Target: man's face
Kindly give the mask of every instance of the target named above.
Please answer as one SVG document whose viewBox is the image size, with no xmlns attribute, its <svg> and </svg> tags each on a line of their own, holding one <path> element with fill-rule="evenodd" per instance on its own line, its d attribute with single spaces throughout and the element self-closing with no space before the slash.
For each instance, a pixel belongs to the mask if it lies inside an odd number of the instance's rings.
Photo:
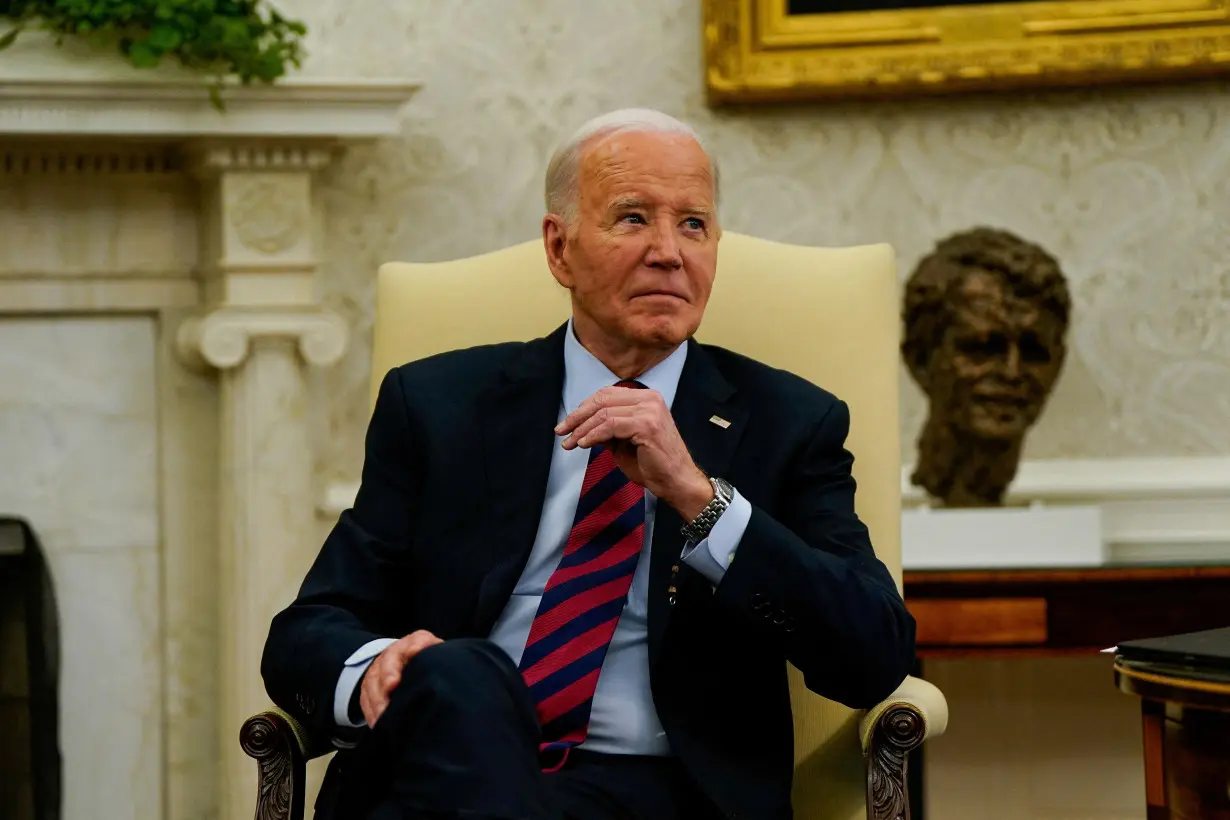
<svg viewBox="0 0 1230 820">
<path fill-rule="evenodd" d="M 950 424 L 975 438 L 1003 440 L 1022 437 L 1038 418 L 1061 369 L 1064 353 L 1063 328 L 1059 320 L 1030 302 L 1013 297 L 996 276 L 982 272 L 966 276 L 955 296 L 950 323 L 940 349 L 931 356 L 928 388 L 934 412 L 943 413 Z"/>
<path fill-rule="evenodd" d="M 596 337 L 603 344 L 626 348 L 667 349 L 686 341 L 699 326 L 714 280 L 719 236 L 710 163 L 699 145 L 687 135 L 625 132 L 596 139 L 587 146 L 579 162 L 577 216 L 569 226 L 550 214 L 543 222 L 550 266 L 557 280 L 572 291 L 574 323 L 582 339 Z"/>
</svg>

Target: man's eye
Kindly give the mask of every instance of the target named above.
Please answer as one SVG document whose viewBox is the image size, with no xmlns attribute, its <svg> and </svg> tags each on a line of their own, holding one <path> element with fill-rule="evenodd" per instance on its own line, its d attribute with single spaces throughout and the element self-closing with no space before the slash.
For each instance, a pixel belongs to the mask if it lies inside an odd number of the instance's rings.
<svg viewBox="0 0 1230 820">
<path fill-rule="evenodd" d="M 704 230 L 704 221 L 695 217 L 691 217 L 684 221 L 690 230 Z"/>
<path fill-rule="evenodd" d="M 631 213 L 629 214 L 625 214 L 622 218 L 623 221 L 629 221 L 635 224 L 644 224 L 645 220 L 640 214 Z"/>
</svg>

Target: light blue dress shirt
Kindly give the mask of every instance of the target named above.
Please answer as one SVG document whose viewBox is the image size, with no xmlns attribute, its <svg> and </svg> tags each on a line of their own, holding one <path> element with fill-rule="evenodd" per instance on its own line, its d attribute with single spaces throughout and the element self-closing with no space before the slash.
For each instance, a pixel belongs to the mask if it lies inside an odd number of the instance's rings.
<svg viewBox="0 0 1230 820">
<path fill-rule="evenodd" d="M 670 754 L 670 748 L 653 703 L 649 677 L 647 611 L 650 552 L 657 499 L 646 490 L 646 518 L 642 550 L 625 605 L 606 654 L 593 699 L 588 734 L 581 748 L 603 753 L 657 755 Z M 572 525 L 589 456 L 588 449 L 565 450 L 557 445 L 552 454 L 544 505 L 531 554 L 508 602 L 488 637 L 518 664 L 546 584 L 560 560 Z M 732 503 L 714 526 L 706 540 L 685 545 L 681 559 L 717 586 L 731 562 L 751 515 L 751 504 L 736 491 Z M 576 340 L 570 321 L 564 344 L 565 377 L 559 416 L 560 422 L 596 391 L 620 380 Z M 380 639 L 366 644 L 347 659 L 336 689 L 334 715 L 339 726 L 363 726 L 349 721 L 348 709 L 354 688 L 373 659 L 395 639 Z M 668 406 L 672 405 L 687 353 L 686 343 L 636 380 L 660 393 Z"/>
</svg>

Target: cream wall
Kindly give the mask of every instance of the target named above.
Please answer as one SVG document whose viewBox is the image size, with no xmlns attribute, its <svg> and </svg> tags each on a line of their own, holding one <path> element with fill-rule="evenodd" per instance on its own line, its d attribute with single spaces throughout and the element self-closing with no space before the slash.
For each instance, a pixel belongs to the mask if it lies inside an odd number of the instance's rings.
<svg viewBox="0 0 1230 820">
<path fill-rule="evenodd" d="M 723 163 L 724 223 L 730 229 L 806 244 L 893 241 L 907 269 L 939 236 L 977 224 L 1001 225 L 1040 242 L 1061 257 L 1077 302 L 1072 354 L 1053 403 L 1028 443 L 1027 458 L 1230 453 L 1230 173 L 1230 87 L 1211 85 L 885 104 L 812 105 L 713 112 L 703 102 L 699 0 L 626 0 L 620 4 L 561 0 L 453 0 L 431 4 L 361 0 L 283 0 L 282 8 L 307 19 L 313 46 L 306 73 L 321 76 L 395 76 L 423 81 L 423 91 L 408 108 L 402 139 L 353 151 L 325 177 L 328 244 L 322 278 L 326 301 L 352 321 L 355 341 L 343 364 L 321 375 L 315 385 L 320 482 L 357 478 L 366 413 L 373 271 L 385 259 L 444 259 L 489 250 L 537 235 L 543 160 L 555 138 L 593 114 L 626 105 L 652 105 L 695 123 Z M 948 689 L 953 717 L 950 733 L 930 755 L 933 815 L 949 820 L 993 816 L 997 800 L 1011 795 L 1020 815 L 1065 820 L 1143 817 L 1134 704 L 1113 691 L 1106 663 L 1088 659 L 1039 663 L 930 664 L 928 674 Z M 903 436 L 908 461 L 924 407 L 904 375 Z"/>
</svg>

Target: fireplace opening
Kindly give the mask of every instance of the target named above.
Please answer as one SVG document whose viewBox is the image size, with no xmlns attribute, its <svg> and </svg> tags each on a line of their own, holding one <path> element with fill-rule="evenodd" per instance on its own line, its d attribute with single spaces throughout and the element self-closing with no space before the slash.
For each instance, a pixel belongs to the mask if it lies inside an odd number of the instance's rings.
<svg viewBox="0 0 1230 820">
<path fill-rule="evenodd" d="M 31 527 L 21 519 L 0 517 L 0 818 L 7 820 L 60 820 L 62 767 L 58 736 L 58 690 L 59 644 L 57 608 L 47 560 Z"/>
</svg>

